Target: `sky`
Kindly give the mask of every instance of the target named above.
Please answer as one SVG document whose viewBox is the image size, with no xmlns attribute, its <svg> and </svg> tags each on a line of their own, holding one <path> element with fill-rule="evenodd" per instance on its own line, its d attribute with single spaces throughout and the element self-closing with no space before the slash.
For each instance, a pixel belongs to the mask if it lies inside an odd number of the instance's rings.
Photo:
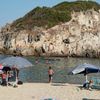
<svg viewBox="0 0 100 100">
<path fill-rule="evenodd" d="M 42 7 L 43 6 L 51 7 L 55 5 L 64 1 L 75 1 L 73 0 L 0 0 L 0 27 L 4 26 L 6 23 L 11 23 L 15 20 L 19 18 L 24 16 L 26 14 L 33 9 L 38 6 Z M 96 2 L 100 3 L 100 0 L 96 0 Z"/>
</svg>

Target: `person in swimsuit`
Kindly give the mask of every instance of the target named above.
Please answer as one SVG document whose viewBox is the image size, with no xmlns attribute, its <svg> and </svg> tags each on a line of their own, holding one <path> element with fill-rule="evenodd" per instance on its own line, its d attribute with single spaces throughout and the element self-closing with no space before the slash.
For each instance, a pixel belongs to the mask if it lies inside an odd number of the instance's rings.
<svg viewBox="0 0 100 100">
<path fill-rule="evenodd" d="M 54 72 L 52 68 L 50 66 L 48 71 L 49 79 L 49 83 L 53 82 L 52 81 Z"/>
<path fill-rule="evenodd" d="M 7 77 L 7 74 L 4 70 L 4 73 L 2 73 L 2 81 L 1 85 L 3 86 L 7 86 L 7 79 L 6 81 Z"/>
</svg>

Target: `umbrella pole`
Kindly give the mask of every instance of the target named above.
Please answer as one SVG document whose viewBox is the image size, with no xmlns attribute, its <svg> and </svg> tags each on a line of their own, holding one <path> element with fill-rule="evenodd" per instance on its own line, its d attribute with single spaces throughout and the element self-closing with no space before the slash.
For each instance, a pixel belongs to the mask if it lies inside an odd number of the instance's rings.
<svg viewBox="0 0 100 100">
<path fill-rule="evenodd" d="M 7 80 L 7 87 L 8 85 L 8 70 L 7 73 L 7 77 L 6 82 Z"/>
<path fill-rule="evenodd" d="M 15 68 L 16 74 L 16 78 L 15 82 L 16 80 L 16 84 L 17 86 L 18 79 L 17 74 L 18 74 L 16 69 Z"/>
<path fill-rule="evenodd" d="M 88 82 L 87 75 L 85 75 L 86 79 L 86 82 Z"/>
</svg>

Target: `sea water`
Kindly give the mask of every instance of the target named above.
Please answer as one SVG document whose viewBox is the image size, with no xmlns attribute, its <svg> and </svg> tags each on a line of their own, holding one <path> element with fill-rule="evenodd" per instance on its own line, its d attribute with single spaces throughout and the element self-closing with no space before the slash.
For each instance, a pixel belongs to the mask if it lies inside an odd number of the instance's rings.
<svg viewBox="0 0 100 100">
<path fill-rule="evenodd" d="M 54 71 L 53 82 L 56 83 L 77 83 L 75 84 L 83 83 L 85 80 L 85 76 L 82 74 L 72 75 L 68 75 L 69 72 L 73 70 L 76 66 L 80 64 L 87 63 L 95 65 L 98 67 L 100 67 L 100 59 L 92 58 L 73 58 L 69 57 L 71 58 L 63 57 L 24 57 L 27 59 L 35 66 L 31 67 L 25 68 L 20 69 L 20 73 L 19 74 L 20 80 L 22 80 L 24 82 L 39 82 L 44 83 L 48 82 L 48 69 L 50 65 Z M 90 74 L 88 75 L 88 79 L 90 79 L 95 76 L 99 76 L 100 78 L 100 73 L 96 73 L 94 74 Z"/>
</svg>

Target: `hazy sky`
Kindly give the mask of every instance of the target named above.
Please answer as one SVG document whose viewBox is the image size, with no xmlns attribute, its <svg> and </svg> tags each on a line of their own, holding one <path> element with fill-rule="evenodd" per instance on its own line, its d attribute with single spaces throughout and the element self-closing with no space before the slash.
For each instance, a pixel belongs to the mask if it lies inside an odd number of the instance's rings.
<svg viewBox="0 0 100 100">
<path fill-rule="evenodd" d="M 28 12 L 34 8 L 38 6 L 44 6 L 51 7 L 61 2 L 66 1 L 75 1 L 73 0 L 0 0 L 0 26 L 2 26 L 6 24 L 6 23 L 10 23 L 18 18 L 22 17 L 23 16 Z M 96 0 L 96 1 L 100 3 L 100 0 Z"/>
</svg>

